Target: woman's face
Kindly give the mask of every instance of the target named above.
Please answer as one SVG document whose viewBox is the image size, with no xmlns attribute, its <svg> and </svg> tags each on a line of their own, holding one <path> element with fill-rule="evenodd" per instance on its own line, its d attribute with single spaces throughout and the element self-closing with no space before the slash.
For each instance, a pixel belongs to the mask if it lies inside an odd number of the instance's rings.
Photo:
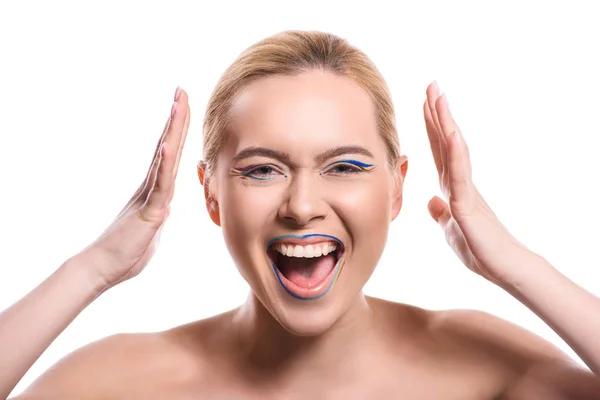
<svg viewBox="0 0 600 400">
<path fill-rule="evenodd" d="M 389 166 L 386 145 L 377 131 L 374 106 L 368 94 L 351 79 L 320 71 L 309 71 L 296 76 L 277 76 L 259 80 L 249 85 L 235 100 L 226 144 L 220 154 L 215 174 L 213 219 L 220 220 L 227 246 L 237 266 L 262 304 L 287 330 L 299 335 L 315 335 L 326 330 L 347 311 L 358 298 L 364 285 L 372 273 L 383 251 L 390 221 L 398 214 L 402 201 L 400 176 L 405 173 L 405 159 L 400 160 L 397 174 Z"/>
</svg>

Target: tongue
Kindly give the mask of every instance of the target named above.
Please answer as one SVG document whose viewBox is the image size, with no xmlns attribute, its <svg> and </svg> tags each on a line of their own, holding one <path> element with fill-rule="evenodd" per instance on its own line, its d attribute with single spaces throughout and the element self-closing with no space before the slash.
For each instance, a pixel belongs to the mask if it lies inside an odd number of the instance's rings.
<svg viewBox="0 0 600 400">
<path fill-rule="evenodd" d="M 311 288 L 323 282 L 335 266 L 336 258 L 333 253 L 327 255 L 313 258 L 301 258 L 281 256 L 278 259 L 277 267 L 286 278 L 297 286 L 304 288 Z"/>
</svg>

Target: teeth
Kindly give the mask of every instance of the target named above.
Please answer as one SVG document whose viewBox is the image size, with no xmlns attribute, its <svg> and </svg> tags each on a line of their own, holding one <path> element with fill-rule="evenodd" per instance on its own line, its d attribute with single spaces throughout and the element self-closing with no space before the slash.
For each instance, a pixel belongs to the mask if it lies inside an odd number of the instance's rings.
<svg viewBox="0 0 600 400">
<path fill-rule="evenodd" d="M 313 258 L 315 252 L 313 246 L 308 245 L 310 246 L 306 246 L 304 250 L 304 257 L 307 258 Z"/>
<path fill-rule="evenodd" d="M 302 246 L 296 245 L 293 252 L 293 257 L 302 258 L 304 255 L 304 249 Z"/>
<path fill-rule="evenodd" d="M 318 257 L 322 256 L 322 248 L 319 246 L 315 246 L 314 251 L 314 257 Z"/>
<path fill-rule="evenodd" d="M 280 253 L 284 255 L 289 257 L 304 258 L 311 258 L 324 256 L 336 250 L 337 248 L 337 243 L 328 242 L 324 243 L 321 243 L 304 246 L 298 245 L 279 243 L 275 245 L 275 249 Z"/>
</svg>

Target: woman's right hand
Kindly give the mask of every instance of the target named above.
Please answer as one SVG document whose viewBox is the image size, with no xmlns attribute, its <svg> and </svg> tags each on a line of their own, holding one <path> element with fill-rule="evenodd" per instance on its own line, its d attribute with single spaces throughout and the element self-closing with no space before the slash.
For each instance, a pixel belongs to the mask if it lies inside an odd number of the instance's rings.
<svg viewBox="0 0 600 400">
<path fill-rule="evenodd" d="M 146 177 L 125 207 L 100 237 L 75 257 L 85 262 L 80 263 L 84 268 L 89 268 L 94 280 L 99 283 L 102 292 L 117 284 L 133 277 L 140 273 L 150 260 L 157 246 L 161 229 L 169 214 L 170 204 L 174 191 L 174 184 L 189 124 L 190 113 L 187 93 L 177 87 L 170 117 L 167 122 L 156 148 L 153 159 Z"/>
</svg>

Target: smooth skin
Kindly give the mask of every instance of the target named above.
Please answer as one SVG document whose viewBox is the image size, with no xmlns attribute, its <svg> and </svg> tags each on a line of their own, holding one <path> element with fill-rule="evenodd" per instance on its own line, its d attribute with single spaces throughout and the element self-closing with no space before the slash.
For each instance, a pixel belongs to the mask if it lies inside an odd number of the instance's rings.
<svg viewBox="0 0 600 400">
<path fill-rule="evenodd" d="M 600 341 L 600 300 L 565 278 L 545 260 L 522 245 L 501 224 L 472 183 L 468 149 L 443 97 L 434 84 L 429 86 L 423 112 L 442 191 L 449 202 L 435 196 L 429 203 L 430 214 L 441 226 L 451 247 L 468 268 L 497 284 L 534 311 L 572 347 L 592 371 L 583 369 L 552 345 L 528 331 L 486 313 L 468 310 L 431 311 L 351 293 L 371 273 L 349 268 L 338 290 L 325 296 L 346 295 L 349 304 L 326 303 L 326 313 L 311 326 L 300 325 L 292 318 L 298 311 L 278 301 L 278 295 L 257 264 L 239 268 L 261 298 L 251 292 L 247 304 L 226 313 L 159 333 L 116 335 L 91 344 L 67 356 L 34 382 L 18 399 L 131 399 L 193 399 L 197 398 L 292 399 L 318 398 L 339 399 L 600 399 Z M 96 242 L 69 260 L 38 287 L 0 315 L 0 398 L 5 398 L 44 350 L 88 304 L 109 288 L 138 274 L 150 259 L 161 228 L 167 218 L 179 161 L 189 122 L 188 94 L 178 90 L 173 114 L 162 135 L 146 179 L 116 220 Z M 331 207 L 311 191 L 306 171 L 276 216 L 303 228 L 328 221 L 332 230 L 336 225 L 331 209 L 343 216 L 354 204 L 339 204 Z M 215 193 L 207 189 L 207 209 L 215 224 L 227 224 L 227 203 L 248 189 L 218 178 Z M 305 73 L 296 82 L 318 100 L 328 85 L 348 85 L 326 74 Z M 401 209 L 401 187 L 391 184 L 384 217 L 394 218 Z M 339 316 L 326 331 L 314 336 L 295 336 L 282 327 L 308 331 L 327 325 L 331 314 Z M 376 134 L 359 136 L 381 162 Z M 307 171 L 311 154 L 291 153 L 292 158 Z M 354 231 L 368 222 L 340 216 Z M 397 171 L 401 183 L 406 173 L 407 159 L 401 158 Z M 334 103 L 353 116 L 359 110 L 343 109 L 348 92 Z M 362 244 L 356 239 L 351 251 L 362 259 Z M 235 138 L 241 139 L 251 123 L 245 119 Z M 249 90 L 264 90 L 265 99 L 273 97 L 266 84 Z M 295 84 L 286 77 L 277 77 L 282 85 Z M 250 228 L 255 221 L 246 219 L 241 223 Z M 231 247 L 229 251 L 242 253 L 246 249 Z M 204 170 L 199 170 L 200 180 L 205 183 Z M 229 185 L 226 198 L 222 190 Z"/>
</svg>

